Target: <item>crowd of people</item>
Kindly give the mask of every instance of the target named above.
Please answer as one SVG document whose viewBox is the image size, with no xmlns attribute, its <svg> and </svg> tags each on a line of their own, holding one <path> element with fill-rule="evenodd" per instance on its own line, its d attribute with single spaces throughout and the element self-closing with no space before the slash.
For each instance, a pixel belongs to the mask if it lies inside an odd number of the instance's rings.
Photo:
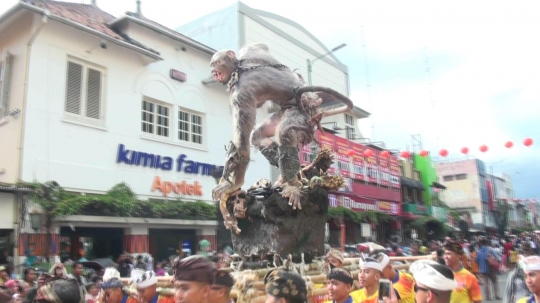
<svg viewBox="0 0 540 303">
<path fill-rule="evenodd" d="M 326 288 L 327 296 L 313 296 L 309 280 L 294 272 L 279 268 L 269 270 L 263 280 L 267 303 L 300 303 L 313 302 L 336 303 L 447 303 L 476 303 L 498 299 L 506 303 L 540 303 L 540 274 L 539 237 L 534 234 L 523 234 L 518 237 L 509 237 L 502 239 L 494 237 L 478 237 L 468 240 L 447 238 L 442 241 L 404 245 L 393 243 L 365 243 L 357 246 L 357 253 L 347 254 L 335 249 L 330 249 L 324 258 L 327 283 L 317 286 Z M 231 253 L 228 249 L 221 253 L 213 253 L 209 241 L 204 240 L 200 243 L 200 250 L 196 256 L 176 255 L 170 262 L 153 264 L 153 257 L 146 255 L 132 257 L 128 254 L 120 255 L 117 267 L 110 267 L 87 276 L 81 262 L 73 262 L 70 275 L 62 263 L 55 264 L 49 272 L 37 274 L 32 268 L 26 268 L 20 280 L 11 278 L 6 267 L 0 267 L 0 303 L 48 303 L 231 303 L 235 301 L 230 296 L 235 280 L 226 268 L 225 256 Z M 345 265 L 345 257 L 358 256 L 359 275 L 355 278 Z M 508 271 L 507 284 L 502 297 L 498 286 L 497 276 Z M 421 256 L 427 254 L 434 256 L 409 263 L 403 259 L 395 260 L 391 257 L 410 256 Z M 168 293 L 158 290 L 158 283 L 171 283 L 175 287 Z M 383 281 L 387 281 L 390 291 L 379 296 L 380 286 Z M 406 265 L 409 270 L 398 270 Z"/>
</svg>

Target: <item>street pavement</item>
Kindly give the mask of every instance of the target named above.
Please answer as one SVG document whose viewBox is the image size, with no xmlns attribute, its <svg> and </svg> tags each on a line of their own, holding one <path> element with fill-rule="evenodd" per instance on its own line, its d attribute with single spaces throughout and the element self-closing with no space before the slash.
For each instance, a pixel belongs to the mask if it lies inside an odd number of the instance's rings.
<svg viewBox="0 0 540 303">
<path fill-rule="evenodd" d="M 508 272 L 497 276 L 498 277 L 499 295 L 502 297 L 500 298 L 504 298 L 504 294 L 507 280 L 508 276 Z M 504 301 L 502 300 L 497 300 L 493 299 L 490 301 L 483 300 L 483 302 L 497 303 L 501 303 Z M 485 296 L 483 285 L 481 285 L 482 291 L 482 295 Z M 492 297 L 494 297 L 493 294 Z"/>
</svg>

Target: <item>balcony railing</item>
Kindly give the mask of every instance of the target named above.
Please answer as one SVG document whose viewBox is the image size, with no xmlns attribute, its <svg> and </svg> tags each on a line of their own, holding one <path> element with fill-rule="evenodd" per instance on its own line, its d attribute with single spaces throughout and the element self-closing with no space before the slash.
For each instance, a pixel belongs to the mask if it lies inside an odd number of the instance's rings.
<svg viewBox="0 0 540 303">
<path fill-rule="evenodd" d="M 410 213 L 418 215 L 424 215 L 428 214 L 428 210 L 426 206 L 422 205 L 410 204 L 403 204 L 402 206 L 403 212 Z"/>
</svg>

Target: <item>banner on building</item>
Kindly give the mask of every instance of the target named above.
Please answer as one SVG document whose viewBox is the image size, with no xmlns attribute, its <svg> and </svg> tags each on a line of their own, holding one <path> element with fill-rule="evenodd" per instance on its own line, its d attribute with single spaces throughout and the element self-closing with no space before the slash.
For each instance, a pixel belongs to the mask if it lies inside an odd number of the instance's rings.
<svg viewBox="0 0 540 303">
<path fill-rule="evenodd" d="M 311 163 L 314 158 L 315 155 L 313 149 L 313 145 L 315 145 L 317 151 L 319 147 L 317 147 L 315 142 L 310 143 L 312 144 L 307 144 L 303 146 L 300 150 L 299 155 L 299 160 L 300 158 L 301 165 L 307 165 Z"/>
<path fill-rule="evenodd" d="M 390 155 L 388 159 L 389 163 L 390 184 L 390 186 L 396 188 L 400 188 L 400 175 L 399 162 L 397 157 L 393 155 Z"/>
<path fill-rule="evenodd" d="M 343 194 L 341 196 L 341 204 L 342 206 L 352 210 L 360 212 L 365 211 L 376 211 L 377 209 L 376 201 L 357 197 L 353 195 Z"/>
<path fill-rule="evenodd" d="M 364 146 L 360 144 L 353 142 L 351 142 L 351 149 L 355 152 L 352 158 L 353 160 L 353 169 L 352 178 L 358 180 L 363 181 L 367 181 L 367 175 L 366 164 L 364 161 L 363 153 L 364 149 Z"/>
<path fill-rule="evenodd" d="M 338 169 L 337 174 L 341 175 L 346 178 L 351 177 L 351 158 L 348 154 L 348 152 L 351 148 L 351 142 L 347 139 L 335 136 L 335 160 L 337 161 L 337 165 Z"/>
<path fill-rule="evenodd" d="M 377 210 L 384 213 L 397 216 L 401 215 L 401 205 L 402 204 L 398 203 L 383 201 L 377 201 Z"/>
<path fill-rule="evenodd" d="M 379 174 L 379 180 L 381 185 L 386 186 L 390 186 L 389 162 L 389 158 L 381 156 L 381 155 L 380 151 L 378 154 Z"/>
<path fill-rule="evenodd" d="M 335 151 L 335 136 L 329 133 L 324 133 L 324 135 L 321 131 L 317 130 L 316 135 L 318 139 L 320 144 L 320 148 L 323 149 L 325 148 L 330 150 L 333 154 Z M 326 171 L 330 174 L 335 174 L 335 165 L 336 163 Z"/>
<path fill-rule="evenodd" d="M 370 150 L 372 151 L 371 156 L 367 157 L 366 158 L 367 163 L 368 179 L 369 182 L 380 184 L 379 172 L 378 169 L 379 169 L 377 161 L 379 156 L 379 152 L 377 150 L 367 147 L 365 147 L 366 150 Z"/>
</svg>

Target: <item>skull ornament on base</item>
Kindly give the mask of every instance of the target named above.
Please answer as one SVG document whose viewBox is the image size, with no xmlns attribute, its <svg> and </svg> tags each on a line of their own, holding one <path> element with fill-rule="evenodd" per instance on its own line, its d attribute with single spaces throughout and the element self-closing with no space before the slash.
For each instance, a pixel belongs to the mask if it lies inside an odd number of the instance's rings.
<svg viewBox="0 0 540 303">
<path fill-rule="evenodd" d="M 245 191 L 243 190 L 238 190 L 235 192 L 231 193 L 229 197 L 228 204 L 232 204 L 233 206 L 233 212 L 235 217 L 239 219 L 245 219 L 246 217 L 247 205 L 247 195 Z"/>
</svg>

